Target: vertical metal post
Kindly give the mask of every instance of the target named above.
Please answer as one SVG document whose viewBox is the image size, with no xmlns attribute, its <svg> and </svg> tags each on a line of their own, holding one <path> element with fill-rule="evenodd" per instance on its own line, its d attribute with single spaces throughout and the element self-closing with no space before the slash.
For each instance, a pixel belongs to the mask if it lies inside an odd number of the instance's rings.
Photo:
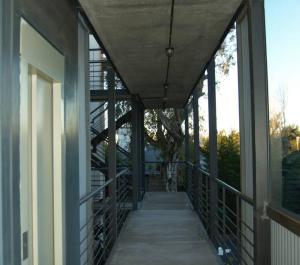
<svg viewBox="0 0 300 265">
<path fill-rule="evenodd" d="M 268 200 L 268 114 L 268 102 L 267 79 L 266 54 L 265 31 L 264 2 L 260 0 L 251 0 L 248 11 L 249 25 L 250 55 L 250 63 L 252 102 L 252 116 L 253 152 L 254 169 L 253 174 L 254 177 L 253 182 L 255 207 L 254 212 L 254 248 L 255 264 L 271 264 L 270 231 L 270 221 L 267 217 L 266 212 L 266 204 Z"/>
<path fill-rule="evenodd" d="M 140 138 L 139 117 L 139 105 L 135 96 L 132 99 L 132 147 L 133 179 L 133 210 L 137 210 L 138 206 L 139 195 L 140 185 L 140 143 L 139 138 Z"/>
<path fill-rule="evenodd" d="M 112 209 L 112 226 L 113 238 L 116 239 L 117 237 L 117 197 L 116 190 L 117 186 L 116 175 L 116 134 L 115 111 L 115 77 L 113 69 L 109 69 L 107 78 L 108 82 L 108 173 L 109 179 L 113 179 L 113 182 L 111 184 Z"/>
<path fill-rule="evenodd" d="M 16 1 L 0 1 L 0 50 L 0 104 L 1 108 L 0 115 L 0 160 L 0 175 L 1 181 L 0 190 L 1 202 L 0 211 L 0 224 L 2 229 L 0 229 L 0 249 L 0 264 L 12 264 L 17 265 L 21 264 L 21 247 L 20 210 L 20 168 L 19 149 L 20 99 L 19 72 L 20 18 L 16 11 Z"/>
<path fill-rule="evenodd" d="M 145 147 L 144 132 L 144 109 L 145 108 L 141 107 L 141 112 L 140 110 L 141 116 L 140 123 L 140 127 L 141 133 L 140 131 L 141 142 L 140 146 L 141 150 L 141 187 L 142 195 L 144 195 L 146 189 L 145 186 L 145 153 L 144 151 Z"/>
<path fill-rule="evenodd" d="M 192 105 L 193 103 L 193 114 L 194 134 L 194 156 L 195 154 L 194 163 L 195 167 L 193 171 L 193 176 L 194 182 L 193 180 L 194 185 L 193 190 L 194 188 L 194 207 L 197 212 L 199 208 L 200 192 L 199 188 L 200 186 L 200 181 L 201 177 L 199 172 L 196 168 L 200 165 L 200 150 L 199 129 L 199 108 L 198 104 L 199 94 L 199 89 L 195 88 L 193 94 Z"/>
<path fill-rule="evenodd" d="M 189 154 L 189 129 L 188 112 L 188 104 L 187 104 L 184 109 L 185 125 L 185 134 L 184 138 L 185 144 L 185 154 L 186 170 L 187 186 L 187 190 L 189 194 L 191 192 L 190 187 L 190 176 L 189 171 L 190 173 L 189 167 L 187 163 L 190 159 Z"/>
<path fill-rule="evenodd" d="M 250 77 L 249 44 L 249 22 L 247 13 L 243 13 L 237 21 L 237 48 L 239 92 L 239 105 L 240 127 L 240 141 L 241 181 L 241 192 L 253 199 L 253 145 L 252 126 L 251 83 Z M 252 261 L 246 253 L 241 249 L 245 249 L 250 253 L 254 252 L 252 248 L 248 243 L 244 236 L 240 234 L 246 235 L 247 238 L 252 238 L 253 235 L 248 228 L 241 224 L 241 222 L 237 222 L 238 229 L 237 230 L 237 238 L 240 238 L 242 244 L 238 247 L 241 252 L 242 258 L 248 263 L 252 263 Z M 237 200 L 237 216 L 240 216 L 243 221 L 253 228 L 253 207 L 243 201 Z"/>
<path fill-rule="evenodd" d="M 142 177 L 142 138 L 142 107 L 140 102 L 138 98 L 137 99 L 137 115 L 138 121 L 137 119 L 138 133 L 137 138 L 138 156 L 138 177 L 139 181 L 138 192 L 138 201 L 141 201 L 142 199 L 142 192 L 143 188 Z"/>
<path fill-rule="evenodd" d="M 212 178 L 218 178 L 217 143 L 217 133 L 216 110 L 216 102 L 215 79 L 215 62 L 216 61 L 212 60 L 208 68 L 208 89 L 209 111 L 209 154 L 210 174 L 211 178 L 210 179 L 210 212 L 209 214 L 210 218 L 210 227 L 209 231 L 211 238 L 215 237 L 217 229 L 217 203 L 218 197 L 217 184 Z"/>
</svg>

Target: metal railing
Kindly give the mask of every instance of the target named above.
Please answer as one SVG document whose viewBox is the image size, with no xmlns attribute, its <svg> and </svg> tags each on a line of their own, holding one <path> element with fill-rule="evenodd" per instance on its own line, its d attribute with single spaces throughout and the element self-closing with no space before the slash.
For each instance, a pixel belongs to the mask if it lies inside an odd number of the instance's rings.
<svg viewBox="0 0 300 265">
<path fill-rule="evenodd" d="M 188 180 L 187 191 L 189 197 L 194 207 L 210 237 L 215 246 L 218 253 L 225 264 L 245 264 L 247 265 L 254 264 L 254 234 L 253 219 L 254 203 L 253 199 L 247 196 L 219 179 L 213 177 L 207 172 L 197 167 L 194 167 L 191 163 L 187 163 Z"/>
<path fill-rule="evenodd" d="M 90 57 L 89 60 L 90 69 L 89 70 L 89 76 L 90 90 L 107 90 L 108 88 L 107 79 L 107 75 L 108 69 L 112 69 L 112 67 L 111 63 L 107 58 L 101 48 L 95 48 L 89 50 Z M 115 82 L 115 89 L 124 89 L 124 86 L 120 78 L 119 78 L 116 73 Z"/>
<path fill-rule="evenodd" d="M 97 265 L 104 264 L 122 227 L 128 214 L 132 208 L 131 190 L 131 174 L 128 169 L 124 169 L 116 175 L 116 178 L 107 180 L 103 179 L 103 183 L 97 188 L 83 196 L 80 200 L 80 252 L 80 265 Z M 111 186 L 115 180 L 116 184 L 116 194 L 112 194 Z M 116 204 L 113 199 L 116 195 Z"/>
</svg>

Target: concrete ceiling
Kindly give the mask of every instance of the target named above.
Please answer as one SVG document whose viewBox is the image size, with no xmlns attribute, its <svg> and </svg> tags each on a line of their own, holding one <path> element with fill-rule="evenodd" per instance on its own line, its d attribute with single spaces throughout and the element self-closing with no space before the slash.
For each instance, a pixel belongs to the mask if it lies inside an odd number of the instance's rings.
<svg viewBox="0 0 300 265">
<path fill-rule="evenodd" d="M 131 93 L 139 95 L 143 101 L 145 106 L 149 108 L 160 107 L 182 107 L 186 101 L 205 66 L 208 62 L 232 18 L 242 1 L 243 0 L 174 0 L 171 46 L 174 48 L 174 54 L 170 59 L 168 87 L 166 92 L 164 86 L 167 73 L 168 58 L 166 54 L 166 49 L 169 45 L 170 27 L 172 8 L 172 0 L 79 0 L 83 8 Z"/>
</svg>

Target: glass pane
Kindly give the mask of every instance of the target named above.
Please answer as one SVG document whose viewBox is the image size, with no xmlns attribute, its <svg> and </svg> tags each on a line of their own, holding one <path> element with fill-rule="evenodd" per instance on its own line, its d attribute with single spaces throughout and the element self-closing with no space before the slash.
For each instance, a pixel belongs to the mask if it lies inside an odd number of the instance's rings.
<svg viewBox="0 0 300 265">
<path fill-rule="evenodd" d="M 300 79 L 300 54 L 299 50 L 300 36 L 299 25 L 300 27 L 300 4 L 299 0 L 281 1 L 265 0 L 267 53 L 268 65 L 269 110 L 270 153 L 270 174 L 272 186 L 272 199 L 274 203 L 300 215 L 300 153 L 299 149 L 300 139 L 300 129 L 299 101 L 300 93 L 299 89 Z"/>
<path fill-rule="evenodd" d="M 230 185 L 238 189 L 240 188 L 240 143 L 239 120 L 239 105 L 238 82 L 237 57 L 237 41 L 235 27 L 228 33 L 215 58 L 216 66 L 216 98 L 217 120 L 217 127 L 218 133 L 217 138 L 218 160 L 218 177 Z"/>
<path fill-rule="evenodd" d="M 190 99 L 190 102 L 188 106 L 189 113 L 188 114 L 189 133 L 189 159 L 192 163 L 193 162 L 195 161 L 195 157 L 194 138 L 194 116 L 192 102 L 192 96 Z"/>
<path fill-rule="evenodd" d="M 203 170 L 208 171 L 209 171 L 209 123 L 208 96 L 208 84 L 206 79 L 201 86 L 202 88 L 200 94 L 199 101 L 198 99 L 199 113 L 199 123 L 200 145 L 201 155 L 200 158 L 200 166 Z"/>
</svg>

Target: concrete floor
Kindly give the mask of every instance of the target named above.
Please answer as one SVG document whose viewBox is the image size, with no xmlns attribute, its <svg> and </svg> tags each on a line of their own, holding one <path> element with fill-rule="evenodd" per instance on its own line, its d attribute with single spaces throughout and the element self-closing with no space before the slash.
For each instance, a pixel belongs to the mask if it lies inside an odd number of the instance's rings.
<svg viewBox="0 0 300 265">
<path fill-rule="evenodd" d="M 131 213 L 126 222 L 107 262 L 108 265 L 205 265 L 209 265 L 220 264 L 215 252 L 208 240 L 204 229 L 199 219 L 195 213 L 191 208 L 185 193 L 173 193 L 155 192 L 146 194 L 140 210 Z"/>
</svg>

